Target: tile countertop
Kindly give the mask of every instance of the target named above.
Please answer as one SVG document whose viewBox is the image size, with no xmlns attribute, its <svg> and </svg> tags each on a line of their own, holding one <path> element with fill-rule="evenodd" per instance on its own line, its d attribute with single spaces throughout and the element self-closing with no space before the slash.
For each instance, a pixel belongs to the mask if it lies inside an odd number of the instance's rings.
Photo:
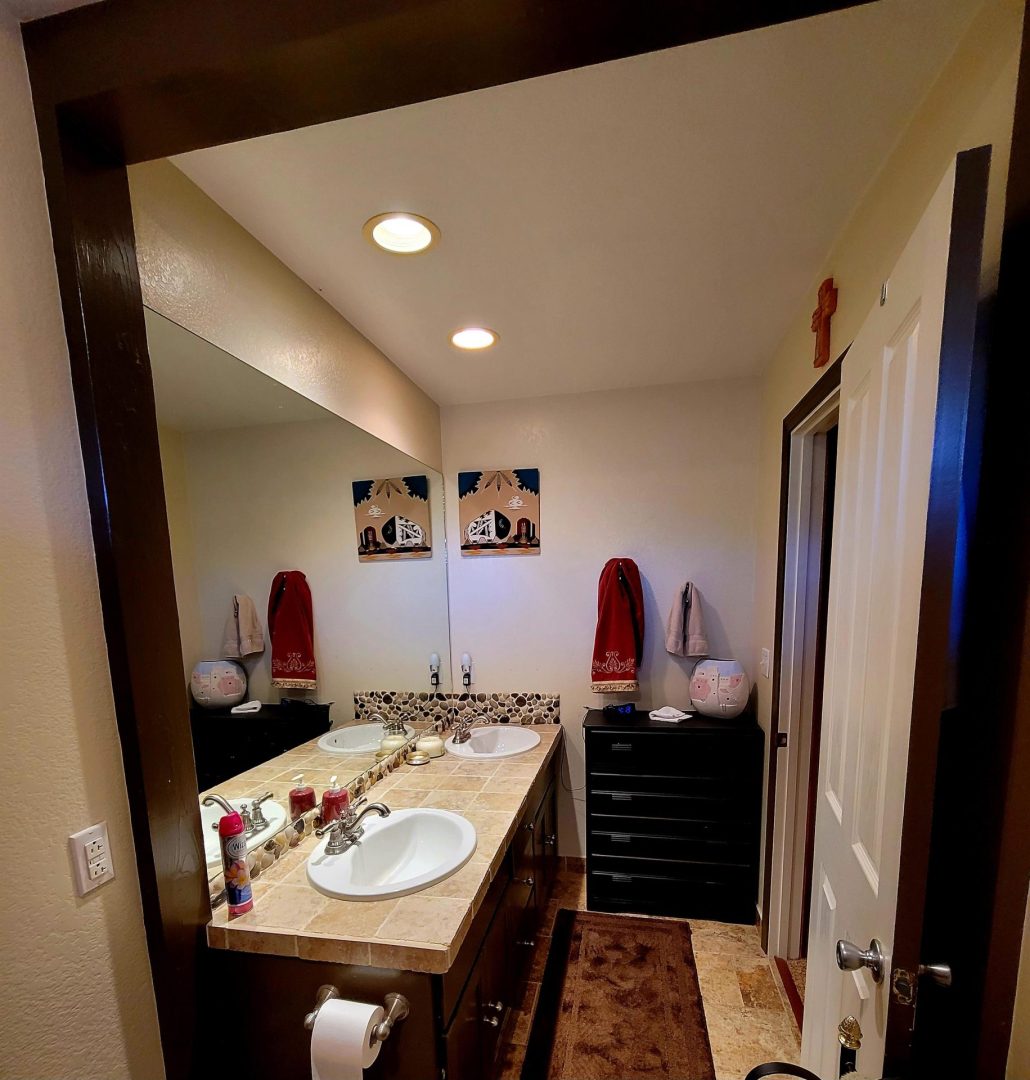
<svg viewBox="0 0 1030 1080">
<path fill-rule="evenodd" d="M 477 833 L 477 850 L 462 869 L 433 887 L 395 899 L 369 902 L 345 901 L 326 897 L 309 885 L 306 875 L 306 860 L 317 841 L 309 836 L 261 875 L 254 885 L 255 908 L 243 916 L 230 918 L 224 905 L 215 911 L 206 931 L 211 948 L 439 974 L 449 970 L 499 868 L 532 785 L 560 747 L 561 725 L 534 725 L 542 741 L 535 749 L 513 758 L 484 763 L 463 760 L 449 754 L 418 767 L 403 765 L 368 791 L 369 801 L 383 801 L 392 809 L 423 806 L 453 810 L 474 823 Z"/>
</svg>

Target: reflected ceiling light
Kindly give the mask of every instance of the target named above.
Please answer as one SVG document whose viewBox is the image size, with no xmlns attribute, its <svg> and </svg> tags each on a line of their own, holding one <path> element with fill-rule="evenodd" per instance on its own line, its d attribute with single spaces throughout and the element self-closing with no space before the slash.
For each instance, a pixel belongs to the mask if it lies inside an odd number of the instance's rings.
<svg viewBox="0 0 1030 1080">
<path fill-rule="evenodd" d="M 480 350 L 488 348 L 495 344 L 498 339 L 496 332 L 486 327 L 463 327 L 452 334 L 451 343 L 462 350 Z"/>
<path fill-rule="evenodd" d="M 399 254 L 416 254 L 424 251 L 440 238 L 440 231 L 434 223 L 423 217 L 409 212 L 388 212 L 371 217 L 363 227 L 363 235 L 378 247 L 389 252 Z"/>
</svg>

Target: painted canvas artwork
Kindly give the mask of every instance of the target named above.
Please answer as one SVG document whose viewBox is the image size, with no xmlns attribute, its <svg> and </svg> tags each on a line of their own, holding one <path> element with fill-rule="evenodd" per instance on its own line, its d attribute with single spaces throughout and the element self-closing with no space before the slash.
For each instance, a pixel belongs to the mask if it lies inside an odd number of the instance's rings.
<svg viewBox="0 0 1030 1080">
<path fill-rule="evenodd" d="M 423 558 L 431 555 L 431 524 L 428 477 L 423 475 L 358 481 L 352 483 L 359 561 L 370 562 L 410 558 Z"/>
<path fill-rule="evenodd" d="M 540 550 L 540 482 L 538 469 L 488 470 L 458 473 L 459 517 L 461 532 L 461 550 L 463 555 L 479 555 L 498 554 L 527 555 L 538 554 Z"/>
</svg>

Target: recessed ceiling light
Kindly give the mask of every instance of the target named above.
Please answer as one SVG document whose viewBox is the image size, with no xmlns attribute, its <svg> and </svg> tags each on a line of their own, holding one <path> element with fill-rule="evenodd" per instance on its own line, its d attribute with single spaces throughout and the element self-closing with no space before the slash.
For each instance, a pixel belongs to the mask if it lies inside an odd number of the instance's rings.
<svg viewBox="0 0 1030 1080">
<path fill-rule="evenodd" d="M 424 251 L 440 238 L 440 231 L 434 223 L 425 218 L 415 214 L 404 212 L 390 212 L 377 215 L 368 220 L 363 227 L 363 235 L 382 250 L 398 254 L 416 254 Z"/>
<path fill-rule="evenodd" d="M 488 348 L 495 344 L 499 336 L 492 330 L 482 327 L 465 327 L 452 334 L 451 339 L 453 345 L 464 350 L 480 350 Z"/>
</svg>

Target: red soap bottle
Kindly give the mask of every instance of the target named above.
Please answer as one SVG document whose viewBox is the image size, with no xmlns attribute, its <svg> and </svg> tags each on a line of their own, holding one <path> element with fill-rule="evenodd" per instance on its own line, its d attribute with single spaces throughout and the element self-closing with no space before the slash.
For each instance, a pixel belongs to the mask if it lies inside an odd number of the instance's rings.
<svg viewBox="0 0 1030 1080">
<path fill-rule="evenodd" d="M 234 812 L 220 818 L 218 831 L 220 839 L 228 910 L 231 915 L 240 915 L 253 909 L 253 896 L 251 880 L 247 860 L 247 849 L 244 824 L 239 813 Z"/>
<path fill-rule="evenodd" d="M 328 824 L 338 819 L 349 804 L 349 794 L 346 788 L 340 788 L 337 782 L 337 776 L 330 777 L 330 788 L 323 792 L 321 814 L 323 825 Z"/>
<path fill-rule="evenodd" d="M 305 813 L 315 808 L 316 804 L 316 796 L 314 788 L 309 785 L 303 785 L 303 774 L 297 774 L 293 779 L 294 787 L 289 793 L 289 804 L 290 820 L 295 821 Z"/>
</svg>

